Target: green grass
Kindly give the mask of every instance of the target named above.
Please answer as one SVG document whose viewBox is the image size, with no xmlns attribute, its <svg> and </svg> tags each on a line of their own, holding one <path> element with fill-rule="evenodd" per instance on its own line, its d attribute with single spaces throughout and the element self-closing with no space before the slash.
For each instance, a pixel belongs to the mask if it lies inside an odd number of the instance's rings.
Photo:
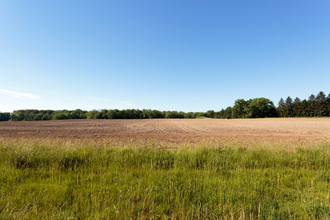
<svg viewBox="0 0 330 220">
<path fill-rule="evenodd" d="M 281 147 L 270 149 L 261 146 L 249 148 L 243 146 L 215 145 L 189 146 L 165 149 L 153 145 L 144 147 L 119 147 L 103 144 L 57 142 L 8 141 L 0 140 L 0 219 L 83 219 L 87 218 L 98 219 L 211 219 L 330 219 L 330 205 L 329 201 L 330 185 L 329 143 L 325 143 L 317 146 Z"/>
</svg>

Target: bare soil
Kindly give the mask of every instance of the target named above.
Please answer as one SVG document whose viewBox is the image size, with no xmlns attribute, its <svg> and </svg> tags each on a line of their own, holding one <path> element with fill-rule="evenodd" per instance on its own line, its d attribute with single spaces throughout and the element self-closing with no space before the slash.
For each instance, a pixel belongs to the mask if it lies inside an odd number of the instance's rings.
<svg viewBox="0 0 330 220">
<path fill-rule="evenodd" d="M 224 119 L 157 119 L 135 120 L 73 120 L 51 121 L 11 122 L 0 122 L 0 138 L 8 138 L 10 139 L 25 138 L 71 140 L 104 140 L 116 142 L 126 142 L 149 141 L 172 143 L 195 143 L 203 141 L 214 141 L 218 142 L 231 140 L 242 142 L 256 141 L 279 142 L 305 142 L 330 141 L 330 118 L 282 118 L 278 119 L 232 119 L 228 120 Z"/>
</svg>

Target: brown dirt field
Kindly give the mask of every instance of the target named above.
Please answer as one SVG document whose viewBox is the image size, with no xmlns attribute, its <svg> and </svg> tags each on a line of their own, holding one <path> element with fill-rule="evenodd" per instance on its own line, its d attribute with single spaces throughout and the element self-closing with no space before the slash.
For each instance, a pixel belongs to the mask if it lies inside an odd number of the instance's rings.
<svg viewBox="0 0 330 220">
<path fill-rule="evenodd" d="M 52 121 L 12 122 L 0 122 L 0 138 L 5 139 L 45 139 L 68 140 L 87 140 L 121 142 L 159 142 L 179 144 L 184 143 L 197 143 L 203 141 L 213 141 L 217 142 L 230 141 L 247 142 L 254 141 L 269 142 L 273 143 L 282 142 L 286 143 L 315 142 L 330 142 L 330 118 L 281 118 L 279 119 L 233 119 L 229 120 L 223 119 L 157 119 L 135 120 L 74 120 Z"/>
</svg>

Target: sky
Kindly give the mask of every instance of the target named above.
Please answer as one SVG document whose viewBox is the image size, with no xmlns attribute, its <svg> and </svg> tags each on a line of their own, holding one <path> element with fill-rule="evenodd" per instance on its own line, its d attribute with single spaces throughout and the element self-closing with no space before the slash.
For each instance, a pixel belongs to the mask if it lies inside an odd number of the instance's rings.
<svg viewBox="0 0 330 220">
<path fill-rule="evenodd" d="M 82 109 L 86 110 L 99 109 L 148 109 L 190 111 L 220 110 L 233 105 L 236 99 L 247 99 L 265 97 L 277 104 L 280 98 L 289 96 L 304 99 L 321 91 L 330 93 L 330 0 L 324 0 L 141 0 L 88 0 L 59 0 L 55 1 L 35 0 L 0 0 L 0 111 L 4 112 L 22 109 Z"/>
</svg>

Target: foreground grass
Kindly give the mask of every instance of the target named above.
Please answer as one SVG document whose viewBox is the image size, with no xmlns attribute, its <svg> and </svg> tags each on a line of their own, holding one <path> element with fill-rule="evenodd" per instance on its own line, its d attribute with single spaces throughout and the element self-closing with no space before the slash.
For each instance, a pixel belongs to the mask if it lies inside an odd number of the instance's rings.
<svg viewBox="0 0 330 220">
<path fill-rule="evenodd" d="M 329 145 L 325 144 L 312 147 L 308 147 L 268 149 L 263 147 L 249 148 L 228 145 L 216 146 L 183 147 L 168 149 L 158 149 L 154 146 L 150 147 L 131 147 L 97 146 L 86 144 L 23 141 L 2 141 L 0 147 L 0 219 L 82 219 L 86 218 L 123 219 L 200 219 L 329 219 L 330 205 L 329 199 L 330 183 Z"/>
</svg>

